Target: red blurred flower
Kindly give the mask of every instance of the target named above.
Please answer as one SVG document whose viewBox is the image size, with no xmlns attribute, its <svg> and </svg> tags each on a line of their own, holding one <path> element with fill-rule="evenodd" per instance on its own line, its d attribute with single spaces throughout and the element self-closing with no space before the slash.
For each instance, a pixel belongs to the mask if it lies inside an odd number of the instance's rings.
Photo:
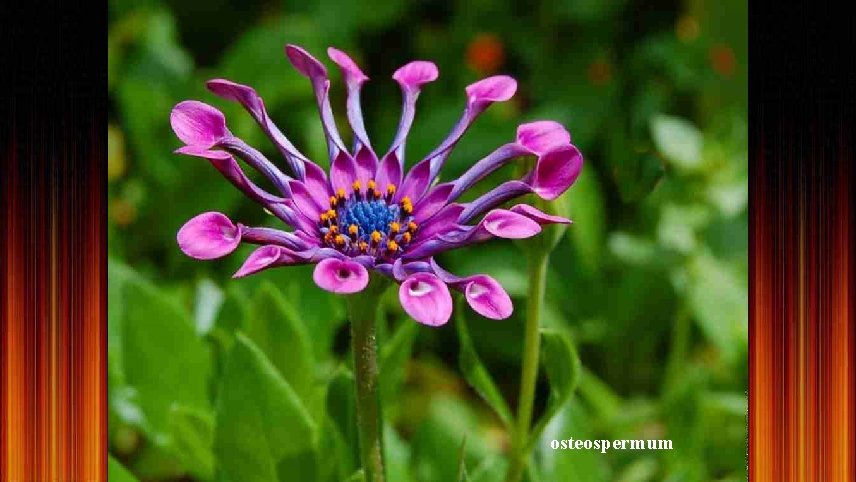
<svg viewBox="0 0 856 482">
<path fill-rule="evenodd" d="M 505 58 L 504 48 L 501 40 L 497 35 L 490 33 L 484 33 L 476 36 L 468 45 L 466 54 L 469 67 L 478 72 L 484 74 L 495 72 L 503 65 Z"/>
</svg>

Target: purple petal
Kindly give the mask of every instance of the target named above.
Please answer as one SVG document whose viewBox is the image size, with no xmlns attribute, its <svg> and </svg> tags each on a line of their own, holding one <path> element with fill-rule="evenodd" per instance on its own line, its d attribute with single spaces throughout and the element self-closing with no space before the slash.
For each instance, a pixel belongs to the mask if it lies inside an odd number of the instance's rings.
<svg viewBox="0 0 856 482">
<path fill-rule="evenodd" d="M 286 175 L 259 151 L 235 136 L 230 136 L 223 139 L 219 144 L 220 147 L 238 156 L 257 171 L 264 175 L 280 192 L 284 196 L 290 196 L 288 185 L 290 177 Z"/>
<path fill-rule="evenodd" d="M 435 275 L 428 273 L 417 273 L 408 277 L 401 285 L 399 291 L 399 301 L 407 313 L 418 322 L 431 326 L 440 326 L 448 322 L 452 312 L 452 298 L 447 286 Z"/>
<path fill-rule="evenodd" d="M 386 187 L 388 185 L 400 186 L 402 177 L 402 169 L 401 164 L 395 153 L 396 152 L 391 152 L 385 156 L 379 165 L 375 175 L 375 179 L 379 189 L 385 193 Z"/>
<path fill-rule="evenodd" d="M 430 162 L 425 161 L 421 161 L 410 170 L 402 183 L 401 187 L 396 193 L 395 199 L 397 203 L 406 196 L 410 198 L 414 203 L 420 199 L 423 195 L 431 182 L 430 173 Z"/>
<path fill-rule="evenodd" d="M 447 204 L 450 195 L 455 185 L 451 183 L 444 183 L 436 186 L 417 203 L 414 209 L 413 215 L 415 222 L 420 223 L 437 213 L 441 208 Z"/>
<path fill-rule="evenodd" d="M 531 237 L 537 234 L 541 231 L 540 225 L 536 222 L 524 215 L 509 211 L 500 209 L 496 209 L 488 213 L 483 220 L 479 223 L 488 232 L 497 237 L 509 239 L 522 239 Z"/>
<path fill-rule="evenodd" d="M 541 225 L 554 224 L 571 224 L 572 221 L 564 217 L 547 214 L 529 205 L 523 204 L 517 204 L 508 210 L 525 216 Z"/>
<path fill-rule="evenodd" d="M 183 225 L 176 236 L 180 249 L 187 255 L 195 259 L 206 260 L 219 258 L 227 255 L 234 251 L 241 241 L 241 231 L 226 215 L 216 212 L 207 212 L 196 216 Z"/>
<path fill-rule="evenodd" d="M 366 132 L 360 102 L 360 91 L 362 84 L 369 79 L 348 55 L 343 52 L 332 47 L 327 50 L 329 57 L 339 66 L 344 76 L 347 88 L 347 116 L 355 136 L 355 151 L 359 150 L 360 146 L 366 146 L 370 148 L 370 141 Z"/>
<path fill-rule="evenodd" d="M 275 244 L 296 251 L 302 251 L 319 245 L 318 239 L 314 237 L 310 240 L 306 240 L 294 233 L 266 227 L 251 227 L 240 225 L 241 241 L 254 244 L 266 245 Z"/>
<path fill-rule="evenodd" d="M 466 223 L 476 218 L 487 211 L 501 205 L 509 200 L 532 192 L 532 187 L 523 181 L 513 180 L 504 183 L 498 186 L 466 205 L 458 220 L 459 223 Z"/>
<path fill-rule="evenodd" d="M 529 153 L 526 148 L 520 145 L 512 143 L 504 145 L 500 147 L 490 154 L 477 162 L 454 182 L 454 188 L 450 195 L 450 201 L 455 200 L 468 189 L 485 177 L 503 166 L 511 160 Z"/>
<path fill-rule="evenodd" d="M 437 67 L 433 62 L 417 60 L 408 63 L 396 70 L 392 76 L 404 90 L 419 90 L 424 85 L 434 81 L 438 78 L 439 74 Z"/>
<path fill-rule="evenodd" d="M 292 64 L 300 73 L 309 78 L 312 83 L 323 126 L 328 139 L 328 148 L 331 159 L 335 158 L 339 150 L 347 151 L 339 135 L 335 122 L 329 100 L 329 82 L 326 69 L 317 59 L 300 47 L 290 44 L 285 47 L 286 54 Z"/>
<path fill-rule="evenodd" d="M 458 219 L 463 211 L 465 206 L 458 204 L 448 204 L 439 211 L 433 216 L 428 219 L 419 227 L 414 240 L 414 246 L 421 242 L 429 240 L 435 235 L 458 227 Z"/>
<path fill-rule="evenodd" d="M 213 146 L 224 137 L 231 135 L 227 128 L 224 115 L 217 109 L 207 104 L 196 101 L 183 101 L 175 106 L 170 115 L 171 126 L 178 138 L 187 145 L 209 148 Z"/>
<path fill-rule="evenodd" d="M 357 178 L 357 167 L 355 161 L 346 151 L 343 150 L 338 153 L 333 162 L 330 169 L 330 184 L 334 192 L 341 188 L 346 190 L 346 192 L 350 192 L 353 183 Z"/>
<path fill-rule="evenodd" d="M 541 155 L 557 147 L 562 146 L 569 145 L 571 141 L 570 135 L 566 129 L 560 124 L 554 121 L 538 121 L 520 125 L 517 130 L 517 142 L 537 155 Z"/>
<path fill-rule="evenodd" d="M 270 245 L 260 247 L 253 251 L 232 278 L 241 278 L 256 273 L 273 265 L 277 262 L 283 249 L 279 246 Z"/>
<path fill-rule="evenodd" d="M 210 150 L 196 146 L 186 146 L 176 150 L 175 152 L 181 154 L 204 158 L 208 159 L 215 168 L 234 185 L 246 195 L 250 198 L 266 207 L 273 203 L 283 202 L 283 198 L 272 195 L 259 187 L 249 179 L 232 156 L 228 152 Z"/>
<path fill-rule="evenodd" d="M 369 281 L 369 273 L 363 265 L 353 261 L 329 258 L 321 261 L 316 267 L 314 271 L 313 278 L 316 284 L 323 289 L 334 293 L 343 294 L 351 294 L 356 293 L 364 289 L 367 285 Z"/>
<path fill-rule="evenodd" d="M 403 170 L 405 141 L 413 122 L 415 114 L 415 105 L 422 86 L 437 79 L 438 73 L 436 65 L 431 62 L 423 61 L 413 61 L 400 68 L 393 74 L 393 78 L 398 82 L 402 90 L 403 98 L 402 112 L 397 131 L 389 151 L 388 155 L 394 153 L 401 164 Z"/>
<path fill-rule="evenodd" d="M 213 79 L 206 83 L 209 90 L 222 98 L 239 102 L 251 115 L 276 146 L 288 163 L 289 167 L 296 178 L 302 180 L 304 176 L 304 163 L 314 164 L 305 155 L 301 153 L 279 129 L 268 116 L 263 101 L 253 88 L 224 79 Z"/>
<path fill-rule="evenodd" d="M 307 163 L 303 182 L 315 200 L 320 206 L 324 206 L 329 202 L 329 198 L 332 194 L 327 176 L 323 169 L 313 163 Z"/>
<path fill-rule="evenodd" d="M 552 150 L 540 157 L 536 165 L 532 182 L 533 191 L 543 199 L 552 200 L 558 197 L 563 193 L 575 182 L 581 171 L 583 163 L 582 155 L 574 145 L 567 145 Z"/>
<path fill-rule="evenodd" d="M 354 161 L 356 166 L 357 177 L 363 185 L 366 185 L 367 181 L 374 178 L 378 165 L 378 161 L 374 152 L 367 146 L 365 147 L 360 147 L 356 152 Z"/>
<path fill-rule="evenodd" d="M 318 204 L 310 192 L 303 183 L 293 180 L 289 184 L 292 194 L 292 199 L 298 210 L 309 219 L 318 219 L 321 212 L 325 210 L 323 206 Z"/>
</svg>

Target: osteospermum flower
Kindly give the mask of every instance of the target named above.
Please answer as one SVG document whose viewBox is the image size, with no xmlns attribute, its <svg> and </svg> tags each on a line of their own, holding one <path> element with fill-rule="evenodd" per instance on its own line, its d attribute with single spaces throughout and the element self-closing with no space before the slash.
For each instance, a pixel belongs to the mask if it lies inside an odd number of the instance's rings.
<svg viewBox="0 0 856 482">
<path fill-rule="evenodd" d="M 244 277 L 272 267 L 316 263 L 313 277 L 318 286 L 333 293 L 352 294 L 363 290 L 368 285 L 370 269 L 399 283 L 399 300 L 407 313 L 421 323 L 436 326 L 447 323 L 453 308 L 449 288 L 463 292 L 470 307 L 487 318 L 502 319 L 512 314 L 512 301 L 500 284 L 487 275 L 457 276 L 442 269 L 433 258 L 436 254 L 494 238 L 522 239 L 538 234 L 543 224 L 571 222 L 565 218 L 549 215 L 525 204 L 499 208 L 511 199 L 532 193 L 548 201 L 557 198 L 575 181 L 582 167 L 582 155 L 571 143 L 569 133 L 555 121 L 541 121 L 520 125 L 515 141 L 507 143 L 474 164 L 458 179 L 438 183 L 438 176 L 451 151 L 475 119 L 492 103 L 509 100 L 517 90 L 514 78 L 494 75 L 466 87 L 467 102 L 462 116 L 443 142 L 405 173 L 404 151 L 421 87 L 439 77 L 434 63 L 416 60 L 400 68 L 392 75 L 403 91 L 403 111 L 392 145 L 384 154 L 378 156 L 366 132 L 361 111 L 360 90 L 368 78 L 348 55 L 331 47 L 327 53 L 341 70 L 347 87 L 347 117 L 353 132 L 353 149 L 346 148 L 336 127 L 328 96 L 330 84 L 325 66 L 300 47 L 288 45 L 284 51 L 295 68 L 312 82 L 327 142 L 331 166 L 329 175 L 294 146 L 269 118 L 262 100 L 253 88 L 222 79 L 208 81 L 208 89 L 220 97 L 241 103 L 270 138 L 285 160 L 288 174 L 228 130 L 223 113 L 211 106 L 194 100 L 178 103 L 171 113 L 171 126 L 184 145 L 175 152 L 208 159 L 231 183 L 291 228 L 287 230 L 239 225 L 220 212 L 206 212 L 191 219 L 178 231 L 178 243 L 183 252 L 196 259 L 214 259 L 230 254 L 242 242 L 260 245 L 233 276 Z M 467 204 L 456 202 L 469 187 L 510 161 L 525 156 L 536 156 L 534 168 L 520 180 L 507 181 Z M 245 175 L 235 156 L 259 172 L 276 188 L 273 193 L 259 187 Z"/>
</svg>

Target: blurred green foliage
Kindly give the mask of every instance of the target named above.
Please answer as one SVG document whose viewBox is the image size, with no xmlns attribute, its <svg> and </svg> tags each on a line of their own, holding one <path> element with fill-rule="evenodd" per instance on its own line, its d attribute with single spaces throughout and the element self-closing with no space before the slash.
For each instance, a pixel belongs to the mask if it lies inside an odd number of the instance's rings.
<svg viewBox="0 0 856 482">
<path fill-rule="evenodd" d="M 189 97 L 212 103 L 225 112 L 231 130 L 275 160 L 277 152 L 238 105 L 222 102 L 204 90 L 204 81 L 219 76 L 256 87 L 280 128 L 311 157 L 326 166 L 325 144 L 309 83 L 292 69 L 282 54 L 284 43 L 298 43 L 321 58 L 328 44 L 350 51 L 373 80 L 364 87 L 363 104 L 369 130 L 380 147 L 393 138 L 401 98 L 390 76 L 397 66 L 415 58 L 435 60 L 442 74 L 421 96 L 407 157 L 416 161 L 444 137 L 464 106 L 463 86 L 493 72 L 513 74 L 521 84 L 515 100 L 492 107 L 475 125 L 450 157 L 444 176 L 452 178 L 513 135 L 517 124 L 546 117 L 565 123 L 587 160 L 582 176 L 562 199 L 574 220 L 552 256 L 547 296 L 544 363 L 536 403 L 536 420 L 544 420 L 542 438 L 534 443 L 530 481 L 745 481 L 747 354 L 747 5 L 736 1 L 547 0 L 537 3 L 506 0 L 441 1 L 369 0 L 360 1 L 111 0 L 109 14 L 109 381 L 110 480 L 287 481 L 334 481 L 359 478 L 347 325 L 342 300 L 313 286 L 310 267 L 279 269 L 238 281 L 230 279 L 250 248 L 216 262 L 195 262 L 178 251 L 174 235 L 186 220 L 202 211 L 219 210 L 246 224 L 276 225 L 272 218 L 243 197 L 203 160 L 172 155 L 179 144 L 167 122 L 172 105 Z M 453 321 L 437 330 L 406 319 L 392 291 L 382 306 L 381 373 L 389 479 L 395 481 L 502 480 L 508 446 L 507 413 L 516 403 L 526 286 L 525 259 L 512 242 L 491 242 L 481 247 L 443 255 L 441 262 L 457 274 L 485 272 L 500 280 L 515 300 L 516 312 L 509 321 L 489 321 L 460 306 Z M 672 451 L 553 451 L 549 440 L 567 438 L 671 439 Z M 333 102 L 344 130 L 344 90 L 334 68 Z M 477 186 L 484 191 L 512 175 L 504 170 Z"/>
</svg>

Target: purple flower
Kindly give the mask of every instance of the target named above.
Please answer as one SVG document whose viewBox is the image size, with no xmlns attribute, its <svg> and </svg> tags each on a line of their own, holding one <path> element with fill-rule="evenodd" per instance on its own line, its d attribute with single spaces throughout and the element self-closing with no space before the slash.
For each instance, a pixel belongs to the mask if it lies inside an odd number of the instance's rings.
<svg viewBox="0 0 856 482">
<path fill-rule="evenodd" d="M 359 92 L 368 78 L 348 55 L 331 47 L 327 53 L 341 70 L 347 87 L 347 118 L 353 132 L 353 148 L 347 149 L 337 129 L 329 100 L 329 81 L 326 68 L 302 48 L 288 44 L 284 50 L 292 65 L 312 82 L 327 142 L 331 166 L 329 174 L 298 150 L 269 118 L 262 100 L 251 87 L 220 79 L 208 81 L 208 90 L 223 98 L 239 102 L 262 128 L 285 159 L 289 174 L 229 131 L 222 112 L 199 101 L 183 101 L 171 112 L 171 126 L 184 145 L 175 152 L 208 159 L 232 184 L 292 228 L 288 231 L 237 224 L 221 213 L 206 212 L 190 220 L 178 231 L 178 243 L 182 251 L 195 259 L 214 259 L 230 254 L 242 242 L 260 245 L 233 276 L 244 277 L 276 266 L 316 263 L 313 279 L 319 287 L 335 293 L 354 294 L 367 287 L 370 269 L 399 283 L 399 300 L 407 313 L 421 323 L 437 327 L 447 322 L 453 309 L 449 288 L 462 292 L 473 309 L 487 318 L 502 319 L 512 314 L 512 302 L 500 284 L 486 274 L 459 277 L 443 270 L 432 257 L 436 254 L 493 238 L 519 239 L 537 235 L 544 224 L 571 222 L 564 218 L 549 215 L 522 203 L 508 209 L 500 208 L 511 199 L 531 193 L 550 201 L 569 188 L 581 171 L 583 158 L 563 126 L 548 120 L 520 125 L 516 138 L 472 165 L 459 179 L 437 183 L 444 162 L 474 120 L 493 103 L 509 100 L 516 92 L 516 80 L 507 76 L 492 76 L 466 87 L 467 102 L 462 116 L 444 141 L 408 171 L 404 169 L 405 143 L 414 118 L 415 106 L 422 87 L 438 78 L 438 70 L 432 62 L 412 61 L 392 74 L 403 94 L 403 110 L 391 147 L 379 156 L 365 130 Z M 456 202 L 467 189 L 508 162 L 528 155 L 537 158 L 533 169 L 521 179 L 505 182 L 469 203 Z M 235 157 L 261 173 L 274 188 L 274 193 L 261 188 L 247 177 Z"/>
</svg>

